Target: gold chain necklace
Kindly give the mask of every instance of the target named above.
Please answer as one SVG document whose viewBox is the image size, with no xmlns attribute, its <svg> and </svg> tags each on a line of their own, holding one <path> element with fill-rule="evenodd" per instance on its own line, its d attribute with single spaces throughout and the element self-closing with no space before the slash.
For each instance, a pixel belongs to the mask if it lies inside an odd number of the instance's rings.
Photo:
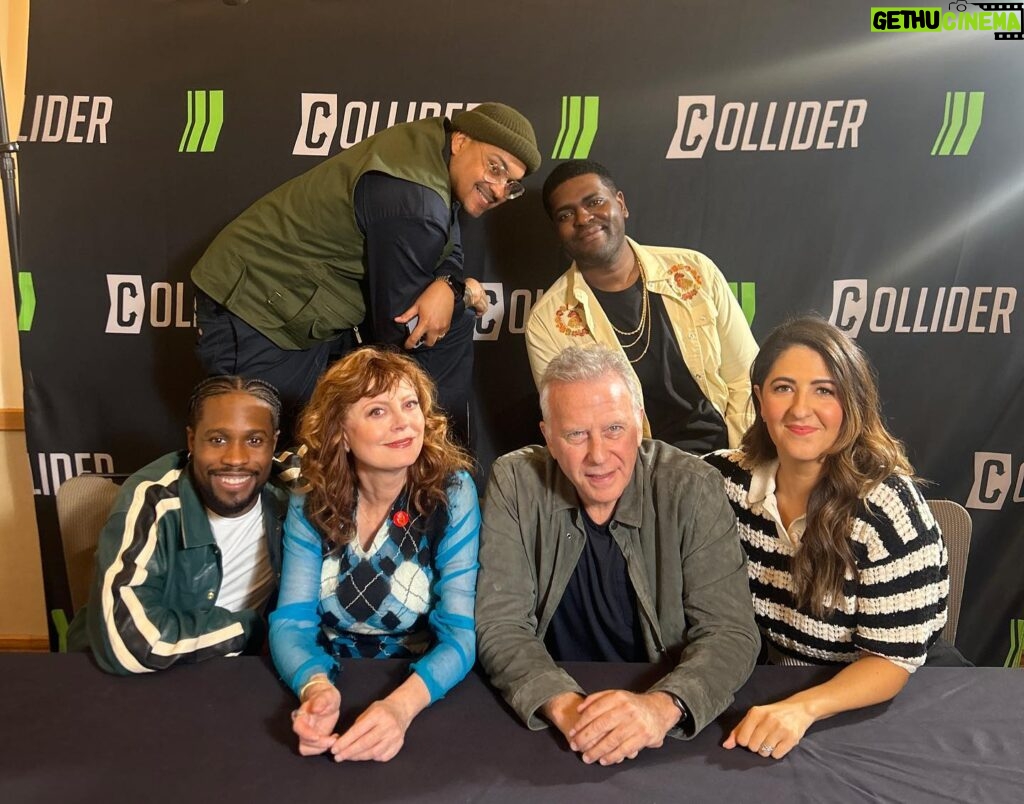
<svg viewBox="0 0 1024 804">
<path fill-rule="evenodd" d="M 641 314 L 638 326 L 632 331 L 622 331 L 615 327 L 609 319 L 609 323 L 616 335 L 624 352 L 628 349 L 635 348 L 646 335 L 646 340 L 642 352 L 635 358 L 630 358 L 627 353 L 627 358 L 631 364 L 636 364 L 646 355 L 650 347 L 652 332 L 652 318 L 650 314 L 650 305 L 649 292 L 646 286 L 646 277 L 637 257 L 633 256 L 638 271 L 642 294 Z M 632 342 L 628 343 L 623 342 L 623 338 L 628 338 L 636 336 Z"/>
<path fill-rule="evenodd" d="M 631 344 L 623 344 L 624 348 L 635 346 L 641 339 L 644 326 L 647 320 L 649 309 L 649 299 L 645 281 L 645 276 L 636 256 L 635 255 L 634 259 L 642 289 L 642 298 L 641 313 L 638 325 L 634 330 L 628 331 L 619 330 L 609 319 L 609 323 L 618 337 L 625 338 L 636 336 L 636 338 Z"/>
<path fill-rule="evenodd" d="M 630 358 L 627 353 L 627 358 L 631 364 L 637 364 L 644 358 L 648 351 L 650 346 L 652 333 L 652 317 L 648 316 L 647 322 L 646 341 L 642 352 L 635 358 Z M 645 303 L 647 300 L 647 291 L 645 286 L 644 292 L 645 298 Z M 623 344 L 623 348 L 624 352 L 627 347 Z"/>
</svg>

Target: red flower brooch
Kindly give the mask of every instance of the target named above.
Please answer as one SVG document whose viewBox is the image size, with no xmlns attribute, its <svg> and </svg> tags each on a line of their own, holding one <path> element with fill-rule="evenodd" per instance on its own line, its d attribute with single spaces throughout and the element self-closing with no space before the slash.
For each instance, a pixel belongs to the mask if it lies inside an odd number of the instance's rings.
<svg viewBox="0 0 1024 804">
<path fill-rule="evenodd" d="M 392 517 L 392 523 L 396 526 L 405 528 L 410 522 L 410 515 L 404 510 L 397 510 Z"/>
</svg>

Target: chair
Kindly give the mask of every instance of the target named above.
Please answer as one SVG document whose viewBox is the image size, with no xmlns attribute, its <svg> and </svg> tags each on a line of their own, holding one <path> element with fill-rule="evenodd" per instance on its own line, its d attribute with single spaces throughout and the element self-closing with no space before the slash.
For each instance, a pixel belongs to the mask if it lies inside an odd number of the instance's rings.
<svg viewBox="0 0 1024 804">
<path fill-rule="evenodd" d="M 942 532 L 948 555 L 949 589 L 947 622 L 940 635 L 951 644 L 955 644 L 960 609 L 962 600 L 964 581 L 969 554 L 972 529 L 972 522 L 970 514 L 964 507 L 955 502 L 947 500 L 929 500 L 928 504 Z"/>
<path fill-rule="evenodd" d="M 126 475 L 81 474 L 61 484 L 56 493 L 56 504 L 58 520 L 73 611 L 77 612 L 87 601 L 93 576 L 95 554 L 100 534 Z"/>
</svg>

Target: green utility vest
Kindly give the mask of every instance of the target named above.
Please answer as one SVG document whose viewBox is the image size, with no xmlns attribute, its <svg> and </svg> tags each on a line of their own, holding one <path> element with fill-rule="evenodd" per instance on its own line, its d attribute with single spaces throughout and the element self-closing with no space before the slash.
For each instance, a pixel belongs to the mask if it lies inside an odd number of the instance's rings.
<svg viewBox="0 0 1024 804">
<path fill-rule="evenodd" d="M 292 179 L 254 203 L 217 236 L 191 272 L 192 280 L 201 290 L 273 341 L 278 347 L 288 350 L 306 349 L 364 321 L 365 307 L 360 281 L 365 276 L 364 239 L 356 221 L 353 198 L 357 182 L 365 172 L 376 171 L 419 184 L 436 192 L 451 207 L 451 189 L 447 162 L 444 157 L 447 134 L 444 118 L 430 118 L 388 128 Z M 453 247 L 450 236 L 441 260 L 447 258 Z"/>
</svg>

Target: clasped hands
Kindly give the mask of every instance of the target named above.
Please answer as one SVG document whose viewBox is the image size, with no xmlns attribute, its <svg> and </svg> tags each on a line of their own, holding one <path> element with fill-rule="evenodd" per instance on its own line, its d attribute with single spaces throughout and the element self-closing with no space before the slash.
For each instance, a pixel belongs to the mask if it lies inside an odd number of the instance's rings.
<svg viewBox="0 0 1024 804">
<path fill-rule="evenodd" d="M 586 764 L 612 765 L 637 756 L 642 749 L 661 746 L 668 731 L 679 721 L 681 713 L 669 694 L 658 691 L 637 694 L 623 690 L 604 690 L 586 696 L 573 692 L 565 693 L 552 697 L 542 708 L 543 713 L 565 736 L 571 749 L 580 754 Z"/>
<path fill-rule="evenodd" d="M 337 688 L 325 677 L 308 686 L 299 708 L 292 713 L 292 728 L 299 740 L 298 752 L 304 756 L 318 755 L 329 751 L 336 762 L 365 760 L 388 761 L 396 755 L 404 743 L 404 737 L 412 718 L 407 716 L 398 705 L 386 698 L 374 702 L 362 712 L 351 727 L 341 735 L 334 732 L 340 713 L 341 695 Z"/>
</svg>

